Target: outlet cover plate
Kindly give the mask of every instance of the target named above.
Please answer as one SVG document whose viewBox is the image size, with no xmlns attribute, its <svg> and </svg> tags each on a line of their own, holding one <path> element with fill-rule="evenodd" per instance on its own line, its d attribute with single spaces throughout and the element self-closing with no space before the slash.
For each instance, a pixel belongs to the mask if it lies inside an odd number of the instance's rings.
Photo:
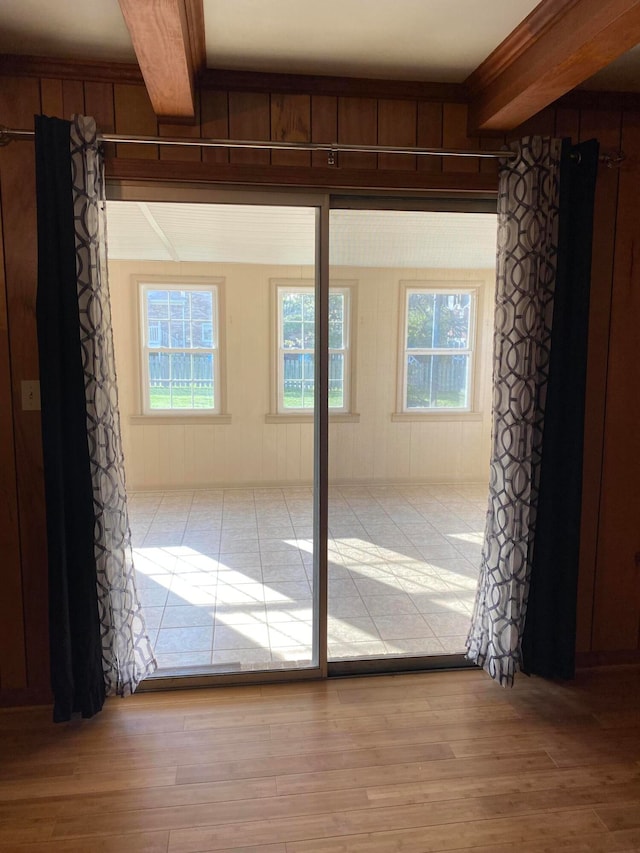
<svg viewBox="0 0 640 853">
<path fill-rule="evenodd" d="M 39 380 L 23 380 L 21 383 L 22 409 L 24 411 L 36 411 L 41 409 L 40 388 L 40 384 Z"/>
</svg>

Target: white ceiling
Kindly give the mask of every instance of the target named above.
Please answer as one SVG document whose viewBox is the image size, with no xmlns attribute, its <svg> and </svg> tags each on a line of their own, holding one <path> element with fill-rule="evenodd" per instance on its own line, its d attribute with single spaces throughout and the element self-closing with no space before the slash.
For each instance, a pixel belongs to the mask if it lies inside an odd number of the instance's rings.
<svg viewBox="0 0 640 853">
<path fill-rule="evenodd" d="M 117 260 L 240 263 L 313 266 L 315 254 L 315 208 L 208 204 L 147 203 L 108 201 L 107 206 L 109 260 Z M 446 213 L 434 212 L 336 210 L 331 213 L 331 264 L 343 266 L 413 268 L 491 268 L 495 262 L 496 218 L 493 214 Z"/>
<path fill-rule="evenodd" d="M 534 0 L 332 0 L 204 0 L 207 59 L 211 68 L 399 79 L 440 82 L 461 82 L 493 50 L 538 3 Z M 0 0 L 0 53 L 28 54 L 76 59 L 135 62 L 135 55 L 117 0 Z M 640 49 L 636 48 L 591 79 L 582 88 L 640 90 Z"/>
<path fill-rule="evenodd" d="M 536 0 L 368 0 L 204 0 L 205 26 L 208 66 L 246 70 L 447 82 L 461 82 L 515 27 L 538 4 Z"/>
<path fill-rule="evenodd" d="M 0 0 L 0 52 L 81 59 L 136 62 L 135 53 L 117 0 Z"/>
</svg>

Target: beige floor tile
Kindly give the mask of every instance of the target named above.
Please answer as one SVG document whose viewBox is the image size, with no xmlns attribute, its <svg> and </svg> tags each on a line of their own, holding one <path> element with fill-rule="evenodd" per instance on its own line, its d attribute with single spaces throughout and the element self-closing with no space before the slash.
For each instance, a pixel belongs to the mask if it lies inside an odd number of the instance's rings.
<svg viewBox="0 0 640 853">
<path fill-rule="evenodd" d="M 398 614 L 391 616 L 376 616 L 373 620 L 375 627 L 380 637 L 384 640 L 413 639 L 433 637 L 435 636 L 424 617 L 417 613 L 415 614 Z"/>
<path fill-rule="evenodd" d="M 311 622 L 307 622 L 297 620 L 286 622 L 279 622 L 276 624 L 269 624 L 269 642 L 272 650 L 282 646 L 287 648 L 302 645 L 310 645 L 312 640 L 312 627 Z"/>
<path fill-rule="evenodd" d="M 375 624 L 371 617 L 335 617 L 329 616 L 328 623 L 328 643 L 343 642 L 367 642 L 371 640 L 377 641 L 380 637 Z"/>
<path fill-rule="evenodd" d="M 264 603 L 260 602 L 249 605 L 244 604 L 238 605 L 232 605 L 217 603 L 215 610 L 215 624 L 219 627 L 258 623 L 267 624 L 267 612 Z"/>
<path fill-rule="evenodd" d="M 464 654 L 466 651 L 466 644 L 467 634 L 462 634 L 464 635 L 444 637 L 440 640 L 446 653 L 451 654 Z"/>
<path fill-rule="evenodd" d="M 374 619 L 380 616 L 390 616 L 398 614 L 417 614 L 418 611 L 411 597 L 407 594 L 392 594 L 388 595 L 363 596 L 363 600 L 368 612 Z"/>
<path fill-rule="evenodd" d="M 347 659 L 357 659 L 371 657 L 381 657 L 387 655 L 387 649 L 385 643 L 380 640 L 372 640 L 365 642 L 330 642 L 328 645 L 328 656 L 330 660 Z"/>
<path fill-rule="evenodd" d="M 357 595 L 334 599 L 330 599 L 328 611 L 330 617 L 368 617 L 369 613 L 362 598 Z"/>
<path fill-rule="evenodd" d="M 157 646 L 160 667 L 213 665 L 228 671 L 310 665 L 312 608 L 310 579 L 313 571 L 312 492 L 308 489 L 220 489 L 175 493 L 139 493 L 129 496 L 140 597 L 148 612 L 148 629 Z M 486 489 L 475 485 L 355 486 L 330 487 L 329 596 L 329 656 L 334 659 L 380 656 L 462 653 L 474 601 L 486 504 Z M 206 639 L 192 632 L 207 631 Z"/>
<path fill-rule="evenodd" d="M 269 632 L 266 624 L 254 622 L 250 624 L 240 624 L 232 626 L 224 626 L 216 625 L 213 637 L 213 651 L 225 649 L 269 648 Z"/>
<path fill-rule="evenodd" d="M 212 650 L 213 625 L 207 626 L 161 628 L 158 633 L 155 648 L 158 654 Z"/>
<path fill-rule="evenodd" d="M 179 605 L 166 607 L 165 606 L 160 627 L 161 629 L 170 628 L 177 628 L 199 626 L 213 626 L 215 610 L 213 607 L 183 606 Z"/>
<path fill-rule="evenodd" d="M 222 649 L 214 650 L 211 656 L 211 662 L 215 665 L 228 665 L 229 670 L 241 669 L 248 665 L 269 663 L 272 658 L 271 651 L 267 648 L 242 648 L 238 649 Z"/>
<path fill-rule="evenodd" d="M 156 652 L 156 658 L 159 669 L 165 669 L 201 666 L 205 666 L 210 663 L 211 655 L 211 651 L 182 651 L 184 652 L 162 653 Z"/>
<path fill-rule="evenodd" d="M 311 598 L 299 601 L 289 601 L 281 603 L 271 603 L 267 605 L 265 609 L 267 622 L 274 625 L 287 622 L 296 621 L 310 622 L 313 617 L 313 611 Z"/>
<path fill-rule="evenodd" d="M 388 640 L 385 641 L 385 654 L 393 656 L 411 656 L 434 655 L 446 654 L 445 649 L 442 643 L 439 639 L 432 637 L 423 638 Z"/>
<path fill-rule="evenodd" d="M 444 613 L 431 614 L 425 614 L 425 620 L 433 632 L 435 636 L 442 640 L 445 638 L 467 635 L 470 627 L 470 617 L 468 614 Z"/>
</svg>

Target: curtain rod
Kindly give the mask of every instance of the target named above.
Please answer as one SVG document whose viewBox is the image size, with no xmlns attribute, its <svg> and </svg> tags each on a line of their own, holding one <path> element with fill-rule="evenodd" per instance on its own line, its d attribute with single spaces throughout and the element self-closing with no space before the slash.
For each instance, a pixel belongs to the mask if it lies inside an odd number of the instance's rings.
<svg viewBox="0 0 640 853">
<path fill-rule="evenodd" d="M 106 133 L 98 133 L 98 141 L 125 144 L 171 145 L 191 147 L 213 147 L 239 149 L 293 150 L 327 152 L 329 165 L 335 165 L 335 154 L 339 152 L 362 153 L 403 154 L 425 156 L 444 156 L 512 159 L 516 156 L 515 152 L 494 150 L 475 150 L 367 145 L 328 143 L 247 140 L 176 137 L 163 137 Z M 11 129 L 0 125 L 0 146 L 8 145 L 12 140 L 24 140 L 33 138 L 36 133 L 32 130 L 23 130 Z"/>
<path fill-rule="evenodd" d="M 353 144 L 222 139 L 208 138 L 166 137 L 109 133 L 99 133 L 96 138 L 101 142 L 125 144 L 168 145 L 190 147 L 213 148 L 315 151 L 327 153 L 328 165 L 335 165 L 335 155 L 340 152 L 349 153 L 365 153 L 398 154 L 425 156 L 475 157 L 489 159 L 515 159 L 517 153 L 509 150 L 472 150 L 418 147 L 404 146 L 359 145 Z M 11 129 L 0 124 L 0 147 L 8 145 L 12 140 L 25 140 L 34 138 L 36 132 L 32 130 Z M 618 166 L 625 160 L 626 156 L 622 149 L 600 153 L 599 158 L 609 169 Z M 579 153 L 571 156 L 579 158 Z"/>
</svg>

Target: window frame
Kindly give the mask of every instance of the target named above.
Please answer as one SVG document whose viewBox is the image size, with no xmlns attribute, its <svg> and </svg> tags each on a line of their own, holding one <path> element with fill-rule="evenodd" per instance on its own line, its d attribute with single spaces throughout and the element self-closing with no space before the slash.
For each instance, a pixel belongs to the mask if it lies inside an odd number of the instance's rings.
<svg viewBox="0 0 640 853">
<path fill-rule="evenodd" d="M 418 281 L 400 281 L 400 292 L 398 348 L 397 393 L 396 411 L 393 416 L 393 420 L 456 419 L 474 418 L 480 412 L 478 371 L 481 345 L 480 334 L 480 319 L 482 315 L 482 295 L 484 282 L 475 280 L 435 281 L 422 280 Z M 407 345 L 409 298 L 412 293 L 421 293 L 450 295 L 456 293 L 471 295 L 471 313 L 469 325 L 469 344 L 464 350 L 439 347 L 422 348 L 409 350 Z M 407 357 L 410 352 L 422 355 L 441 355 L 464 354 L 469 356 L 467 407 L 407 407 L 407 400 Z"/>
<path fill-rule="evenodd" d="M 180 277 L 179 283 L 173 276 L 136 276 L 138 315 L 138 330 L 140 362 L 139 377 L 139 409 L 145 419 L 150 418 L 184 420 L 214 418 L 222 418 L 225 410 L 224 355 L 224 336 L 223 291 L 224 279 L 219 277 Z M 181 292 L 192 291 L 208 292 L 212 294 L 212 333 L 213 341 L 212 346 L 196 348 L 180 347 L 150 347 L 147 338 L 148 320 L 146 295 L 151 290 L 177 291 Z M 150 398 L 149 356 L 152 352 L 213 354 L 213 368 L 214 408 L 152 408 Z"/>
<path fill-rule="evenodd" d="M 315 353 L 310 349 L 286 349 L 282 347 L 282 334 L 283 324 L 281 295 L 285 293 L 309 293 L 315 296 L 315 287 L 312 279 L 271 279 L 272 291 L 272 375 L 271 414 L 267 416 L 267 420 L 311 420 L 313 416 L 313 407 L 297 408 L 284 408 L 284 373 L 283 366 L 285 353 Z M 357 281 L 336 280 L 329 283 L 329 296 L 337 292 L 344 294 L 343 331 L 343 348 L 329 348 L 329 356 L 333 353 L 342 353 L 344 357 L 343 407 L 329 407 L 329 417 L 348 419 L 359 417 L 354 415 L 355 395 L 355 318 L 357 310 Z"/>
</svg>

